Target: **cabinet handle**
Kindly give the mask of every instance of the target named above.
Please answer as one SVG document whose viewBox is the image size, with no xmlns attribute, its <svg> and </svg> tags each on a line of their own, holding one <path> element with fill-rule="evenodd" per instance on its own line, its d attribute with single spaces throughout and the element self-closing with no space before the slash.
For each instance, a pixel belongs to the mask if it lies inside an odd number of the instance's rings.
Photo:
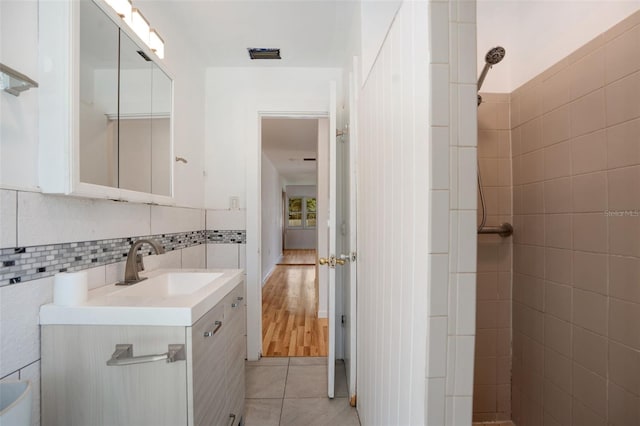
<svg viewBox="0 0 640 426">
<path fill-rule="evenodd" d="M 214 326 L 215 326 L 213 330 L 208 331 L 204 332 L 204 337 L 210 337 L 216 334 L 222 326 L 222 322 L 220 321 L 215 321 Z"/>
<path fill-rule="evenodd" d="M 235 414 L 230 414 L 229 418 L 230 418 L 229 426 L 233 426 L 235 422 L 236 416 Z"/>
<path fill-rule="evenodd" d="M 120 366 L 152 362 L 161 361 L 166 360 L 167 364 L 173 362 L 180 360 L 185 360 L 185 350 L 183 344 L 172 344 L 168 345 L 168 351 L 162 354 L 158 354 L 137 356 L 133 356 L 133 344 L 117 344 L 114 352 L 111 357 L 107 362 L 107 366 Z"/>
</svg>

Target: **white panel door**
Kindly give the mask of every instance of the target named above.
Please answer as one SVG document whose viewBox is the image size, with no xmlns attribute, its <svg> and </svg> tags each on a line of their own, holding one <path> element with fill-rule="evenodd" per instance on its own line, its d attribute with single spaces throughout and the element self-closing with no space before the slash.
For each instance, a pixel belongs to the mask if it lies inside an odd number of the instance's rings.
<svg viewBox="0 0 640 426">
<path fill-rule="evenodd" d="M 349 77 L 349 125 L 347 143 L 346 159 L 344 163 L 346 167 L 344 176 L 348 181 L 347 202 L 344 206 L 348 206 L 347 247 L 341 258 L 347 262 L 344 266 L 348 268 L 345 274 L 343 299 L 345 320 L 344 341 L 345 354 L 344 358 L 350 403 L 355 406 L 356 398 L 356 368 L 357 350 L 356 346 L 357 290 L 356 260 L 357 246 L 357 229 L 356 210 L 357 206 L 356 199 L 357 195 L 356 188 L 357 124 L 357 92 L 359 87 L 358 78 L 358 59 L 354 58 L 353 70 Z"/>
<path fill-rule="evenodd" d="M 336 111 L 337 102 L 336 85 L 334 80 L 330 84 L 329 111 L 329 177 L 328 206 L 329 210 L 328 215 L 328 258 L 329 262 L 328 287 L 328 354 L 327 358 L 328 368 L 328 397 L 333 399 L 335 384 L 335 367 L 336 345 L 335 339 L 336 333 L 336 258 L 335 259 L 337 231 L 336 222 L 336 200 L 337 196 L 336 177 L 337 170 L 336 167 L 337 152 L 336 141 L 336 126 L 337 122 Z"/>
</svg>

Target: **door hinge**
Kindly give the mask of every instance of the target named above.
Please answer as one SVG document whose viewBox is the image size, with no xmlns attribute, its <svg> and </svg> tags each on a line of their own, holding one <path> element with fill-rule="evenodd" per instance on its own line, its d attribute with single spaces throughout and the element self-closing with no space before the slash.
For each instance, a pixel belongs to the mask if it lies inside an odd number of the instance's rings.
<svg viewBox="0 0 640 426">
<path fill-rule="evenodd" d="M 346 323 L 346 319 L 345 315 L 341 315 L 341 325 L 344 327 Z"/>
</svg>

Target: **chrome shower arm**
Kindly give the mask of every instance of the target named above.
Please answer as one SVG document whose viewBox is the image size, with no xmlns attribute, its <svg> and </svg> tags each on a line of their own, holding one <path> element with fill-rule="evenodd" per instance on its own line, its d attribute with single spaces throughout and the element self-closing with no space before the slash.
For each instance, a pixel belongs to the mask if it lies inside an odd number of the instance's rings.
<svg viewBox="0 0 640 426">
<path fill-rule="evenodd" d="M 492 66 L 491 64 L 485 63 L 477 84 L 477 89 L 479 92 L 485 79 L 488 73 Z"/>
</svg>

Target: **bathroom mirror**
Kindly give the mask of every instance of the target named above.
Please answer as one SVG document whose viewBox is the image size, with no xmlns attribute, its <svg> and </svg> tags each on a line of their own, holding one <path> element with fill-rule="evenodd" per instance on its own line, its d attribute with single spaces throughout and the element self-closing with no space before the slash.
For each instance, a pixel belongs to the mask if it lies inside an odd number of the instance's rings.
<svg viewBox="0 0 640 426">
<path fill-rule="evenodd" d="M 100 8 L 92 0 L 80 1 L 80 112 L 79 130 L 80 172 L 80 182 L 164 196 L 172 196 L 172 163 L 171 158 L 172 80 L 153 60 L 149 49 L 141 47 Z"/>
</svg>

